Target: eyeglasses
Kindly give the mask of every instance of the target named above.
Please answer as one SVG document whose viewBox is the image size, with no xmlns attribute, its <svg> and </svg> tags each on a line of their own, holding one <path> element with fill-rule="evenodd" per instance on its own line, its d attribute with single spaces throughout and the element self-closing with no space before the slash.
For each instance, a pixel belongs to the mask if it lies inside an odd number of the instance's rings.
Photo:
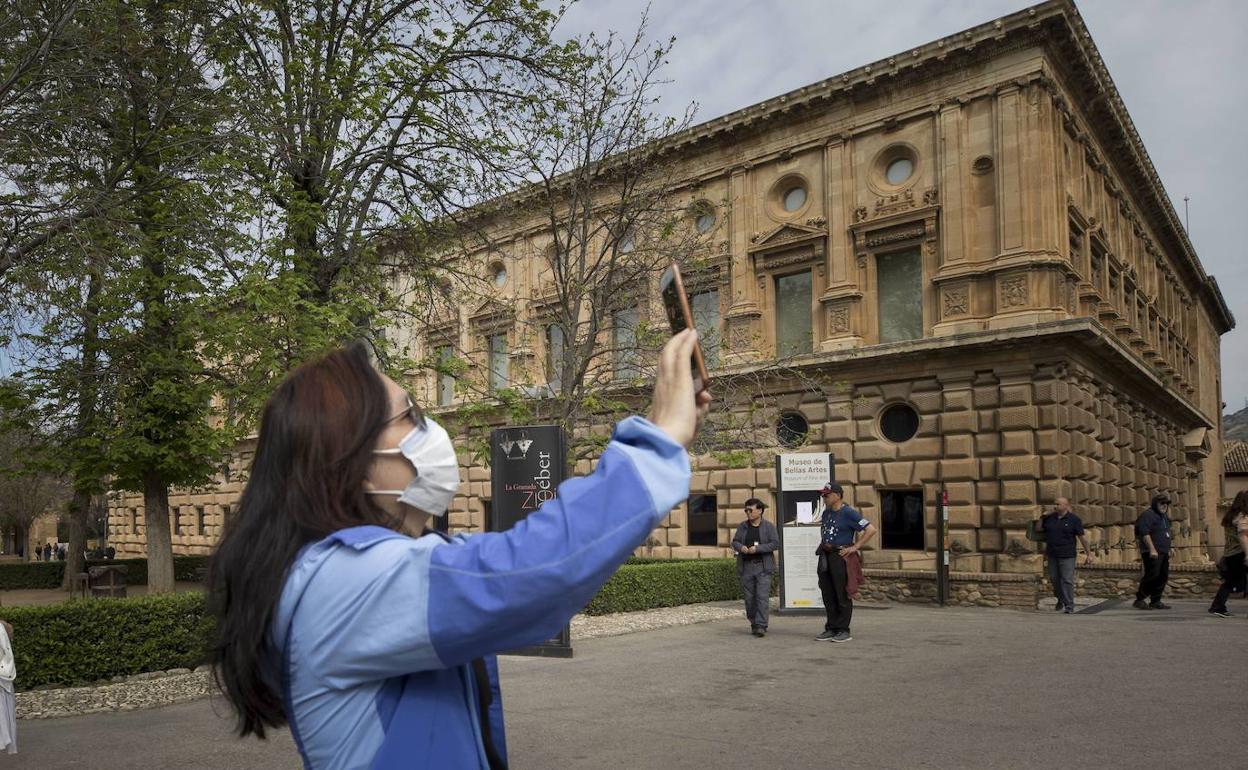
<svg viewBox="0 0 1248 770">
<path fill-rule="evenodd" d="M 410 393 L 405 393 L 406 407 L 399 412 L 386 419 L 385 424 L 396 421 L 406 416 L 414 423 L 419 423 L 420 414 L 416 404 L 415 400 Z"/>
</svg>

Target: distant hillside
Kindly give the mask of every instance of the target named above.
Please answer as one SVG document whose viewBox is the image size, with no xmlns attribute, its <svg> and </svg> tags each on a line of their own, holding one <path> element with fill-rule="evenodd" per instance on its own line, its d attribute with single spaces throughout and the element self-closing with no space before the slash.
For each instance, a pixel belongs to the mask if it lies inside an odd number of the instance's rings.
<svg viewBox="0 0 1248 770">
<path fill-rule="evenodd" d="M 1224 440 L 1233 440 L 1248 441 L 1248 405 L 1246 407 L 1237 412 L 1227 415 L 1223 415 Z"/>
</svg>

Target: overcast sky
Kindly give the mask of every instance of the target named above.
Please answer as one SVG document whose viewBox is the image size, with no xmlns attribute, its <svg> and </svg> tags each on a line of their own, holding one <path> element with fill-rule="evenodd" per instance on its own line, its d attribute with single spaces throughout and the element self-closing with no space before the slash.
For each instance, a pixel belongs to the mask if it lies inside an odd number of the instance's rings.
<svg viewBox="0 0 1248 770">
<path fill-rule="evenodd" d="M 1248 405 L 1248 257 L 1240 246 L 1246 235 L 1248 152 L 1241 138 L 1248 134 L 1248 45 L 1248 3 L 1241 0 L 1085 0 L 1077 4 L 1180 217 L 1185 195 L 1190 198 L 1191 238 L 1206 270 L 1215 276 L 1240 326 L 1222 339 L 1224 400 L 1230 412 Z M 699 105 L 695 122 L 701 122 L 1033 5 L 1013 0 L 834 0 L 658 0 L 650 6 L 649 38 L 677 37 L 666 73 L 665 110 L 675 113 L 692 101 Z M 643 0 L 582 0 L 563 21 L 567 34 L 616 30 L 632 33 L 648 4 Z"/>
</svg>

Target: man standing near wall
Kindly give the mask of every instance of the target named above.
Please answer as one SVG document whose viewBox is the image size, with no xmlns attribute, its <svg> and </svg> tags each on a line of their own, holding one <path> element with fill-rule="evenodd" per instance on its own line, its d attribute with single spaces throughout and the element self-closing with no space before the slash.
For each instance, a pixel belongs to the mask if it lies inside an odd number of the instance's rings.
<svg viewBox="0 0 1248 770">
<path fill-rule="evenodd" d="M 739 525 L 732 541 L 733 550 L 737 553 L 737 567 L 743 593 L 747 617 L 751 625 L 751 632 L 758 637 L 764 637 L 768 626 L 770 588 L 775 566 L 774 552 L 779 549 L 779 537 L 775 526 L 762 517 L 766 504 L 755 497 L 745 501 L 744 509 L 747 519 Z"/>
<path fill-rule="evenodd" d="M 823 487 L 821 494 L 825 506 L 821 522 L 821 541 L 818 551 L 818 579 L 827 617 L 824 631 L 815 638 L 821 641 L 843 642 L 851 640 L 850 631 L 853 605 L 849 590 L 850 570 L 861 571 L 859 551 L 876 533 L 876 528 L 856 510 L 843 502 L 843 488 L 832 481 Z M 854 542 L 858 532 L 864 533 L 860 541 Z"/>
<path fill-rule="evenodd" d="M 1074 589 L 1074 577 L 1077 558 L 1076 537 L 1082 542 L 1085 552 L 1085 566 L 1092 564 L 1092 551 L 1080 518 L 1072 512 L 1069 498 L 1058 496 L 1054 512 L 1042 515 L 1036 524 L 1037 530 L 1045 536 L 1045 550 L 1049 565 L 1049 576 L 1056 600 L 1055 609 L 1071 615 L 1074 611 L 1073 593 Z"/>
<path fill-rule="evenodd" d="M 1168 579 L 1168 570 L 1171 547 L 1171 530 L 1168 515 L 1170 500 L 1167 495 L 1161 494 L 1153 497 L 1149 508 L 1141 513 L 1135 525 L 1135 532 L 1139 545 L 1144 571 L 1133 606 L 1138 609 L 1170 609 L 1161 601 Z"/>
</svg>

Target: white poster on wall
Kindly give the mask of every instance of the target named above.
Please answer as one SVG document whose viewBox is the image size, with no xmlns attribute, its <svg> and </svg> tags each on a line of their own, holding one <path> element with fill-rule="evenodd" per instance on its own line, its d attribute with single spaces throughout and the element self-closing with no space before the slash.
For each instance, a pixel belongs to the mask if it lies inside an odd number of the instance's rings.
<svg viewBox="0 0 1248 770">
<path fill-rule="evenodd" d="M 820 525 L 810 526 L 790 526 L 785 528 L 783 559 L 782 566 L 784 585 L 784 605 L 786 609 L 823 608 L 822 596 L 818 585 L 817 564 L 818 557 L 816 551 L 820 541 Z"/>
<path fill-rule="evenodd" d="M 832 477 L 832 468 L 830 455 L 826 453 L 779 454 L 780 486 L 785 492 L 820 490 Z"/>
</svg>

